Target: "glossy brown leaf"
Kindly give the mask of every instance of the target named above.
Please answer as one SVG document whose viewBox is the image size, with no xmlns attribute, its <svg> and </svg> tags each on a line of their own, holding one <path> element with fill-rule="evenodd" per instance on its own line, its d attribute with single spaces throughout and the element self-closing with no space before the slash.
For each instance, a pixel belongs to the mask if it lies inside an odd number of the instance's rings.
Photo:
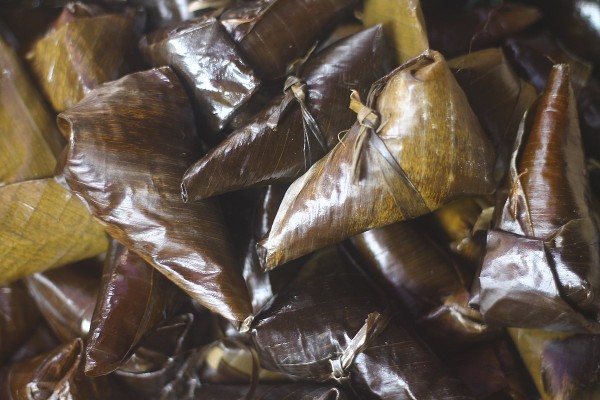
<svg viewBox="0 0 600 400">
<path fill-rule="evenodd" d="M 10 282 L 31 274 L 92 257 L 105 251 L 109 244 L 102 227 L 94 220 L 80 200 L 62 187 L 53 179 L 41 179 L 11 184 L 0 188 L 0 260 L 0 282 Z"/>
<path fill-rule="evenodd" d="M 259 243 L 263 266 L 270 268 L 358 233 L 430 212 L 460 196 L 489 193 L 494 190 L 494 152 L 462 92 L 440 53 L 429 51 L 403 65 L 373 85 L 367 105 L 356 107 L 361 121 L 356 123 L 337 146 L 300 178 L 295 181 L 288 190 L 268 236 Z"/>
<path fill-rule="evenodd" d="M 383 24 L 387 38 L 389 38 L 394 45 L 396 53 L 396 62 L 403 63 L 427 50 L 429 46 L 425 24 L 419 0 L 401 0 L 397 1 L 381 0 L 365 0 L 364 7 L 363 23 L 367 26 L 371 26 L 377 24 Z"/>
<path fill-rule="evenodd" d="M 250 330 L 263 367 L 280 371 L 302 379 L 334 382 L 338 380 L 348 385 L 364 399 L 453 398 L 459 399 L 468 398 L 456 380 L 448 375 L 440 363 L 406 326 L 406 322 L 399 315 L 391 316 L 375 290 L 361 274 L 333 250 L 315 255 L 303 268 L 295 280 L 275 297 L 257 316 Z M 362 337 L 359 330 L 365 335 L 363 345 L 356 347 L 356 336 Z M 379 320 L 374 315 L 387 315 L 390 319 Z M 342 363 L 339 368 L 335 367 L 338 361 Z"/>
<path fill-rule="evenodd" d="M 511 336 L 541 395 L 543 400 L 560 399 L 596 399 L 600 394 L 600 377 L 597 366 L 600 361 L 600 337 L 593 335 L 570 334 L 524 329 L 509 329 Z"/>
<path fill-rule="evenodd" d="M 241 56 L 235 44 L 219 21 L 213 18 L 205 18 L 188 21 L 154 32 L 141 39 L 140 48 L 146 59 L 155 67 L 168 65 L 177 73 L 192 92 L 195 111 L 200 120 L 205 121 L 210 129 L 208 139 L 216 142 L 216 134 L 222 130 L 240 107 L 244 105 L 260 87 L 261 83 Z"/>
<path fill-rule="evenodd" d="M 102 83 L 116 79 L 128 71 L 126 53 L 132 49 L 137 41 L 135 33 L 135 20 L 132 15 L 107 14 L 88 18 L 76 19 L 49 33 L 35 44 L 27 57 L 34 76 L 55 111 L 60 112 L 72 107 L 94 88 Z"/>
<path fill-rule="evenodd" d="M 0 365 L 17 350 L 23 344 L 33 335 L 41 317 L 34 301 L 29 294 L 22 282 L 16 282 L 12 284 L 0 286 Z"/>
<path fill-rule="evenodd" d="M 536 96 L 535 89 L 529 84 L 518 77 L 507 61 L 501 49 L 496 48 L 478 51 L 450 60 L 448 64 L 466 95 L 472 108 L 494 146 L 497 158 L 496 176 L 498 181 L 505 174 L 510 159 L 510 155 L 520 122 L 525 112 L 535 100 Z"/>
<path fill-rule="evenodd" d="M 4 40 L 0 38 L 0 67 L 3 72 L 0 78 L 0 146 L 0 186 L 31 179 L 52 177 L 56 162 L 56 158 L 62 149 L 64 142 L 49 111 L 40 96 L 21 64 L 15 52 Z"/>
<path fill-rule="evenodd" d="M 233 7 L 221 15 L 221 20 L 239 46 L 248 61 L 261 79 L 268 80 L 279 78 L 285 75 L 288 65 L 305 54 L 335 23 L 343 12 L 359 2 L 356 0 L 263 0 L 251 2 L 239 2 L 238 7 Z"/>
<path fill-rule="evenodd" d="M 356 90 L 364 94 L 373 82 L 390 70 L 390 64 L 381 26 L 377 26 L 343 39 L 317 54 L 302 67 L 298 84 L 285 88 L 284 93 L 272 101 L 256 115 L 254 119 L 242 128 L 236 131 L 192 166 L 186 173 L 183 182 L 184 194 L 191 200 L 198 200 L 233 190 L 282 182 L 288 182 L 298 177 L 312 164 L 338 143 L 338 135 L 353 123 L 355 115 L 347 106 L 350 90 Z M 314 132 L 311 123 L 313 118 L 319 132 Z M 304 96 L 302 107 L 295 96 Z M 305 116 L 304 107 L 310 116 Z"/>
<path fill-rule="evenodd" d="M 242 277 L 238 270 L 217 205 L 210 201 L 184 204 L 180 196 L 180 182 L 184 172 L 200 153 L 200 145 L 194 129 L 192 111 L 184 88 L 170 68 L 164 67 L 129 75 L 119 80 L 99 87 L 75 107 L 59 116 L 59 127 L 71 138 L 62 167 L 62 174 L 70 188 L 80 197 L 113 237 L 141 256 L 204 306 L 226 318 L 236 321 L 244 321 L 252 312 L 249 296 Z"/>
<path fill-rule="evenodd" d="M 481 285 L 480 306 L 486 320 L 493 321 L 511 326 L 582 332 L 600 332 L 600 325 L 596 319 L 600 306 L 600 256 L 598 248 L 598 230 L 589 204 L 589 191 L 573 92 L 569 80 L 568 65 L 558 65 L 553 68 L 547 88 L 527 114 L 519 131 L 507 181 L 498 201 L 493 229 L 488 233 L 487 251 L 479 281 Z"/>
<path fill-rule="evenodd" d="M 147 21 L 146 25 L 149 32 L 153 31 L 160 28 L 190 19 L 192 15 L 189 9 L 190 0 L 134 0 L 132 3 L 143 6 L 147 14 Z"/>
<path fill-rule="evenodd" d="M 464 10 L 458 8 L 450 10 L 444 9 L 425 12 L 425 18 L 430 47 L 438 50 L 449 58 L 487 47 L 497 45 L 504 39 L 519 32 L 538 21 L 542 15 L 538 9 L 517 4 L 502 4 L 498 6 L 480 5 Z"/>
<path fill-rule="evenodd" d="M 98 260 L 90 260 L 84 262 L 42 273 L 35 274 L 25 279 L 25 283 L 43 316 L 62 343 L 68 342 L 78 338 L 83 338 L 87 336 L 96 302 L 100 281 L 99 272 L 96 267 L 101 265 Z"/>
<path fill-rule="evenodd" d="M 85 348 L 86 357 L 85 364 L 85 373 L 89 376 L 100 376 L 111 372 L 124 362 L 137 346 L 145 334 L 157 325 L 171 318 L 184 299 L 182 291 L 139 256 L 113 240 L 106 259 L 97 303 L 91 321 L 91 325 Z"/>
</svg>

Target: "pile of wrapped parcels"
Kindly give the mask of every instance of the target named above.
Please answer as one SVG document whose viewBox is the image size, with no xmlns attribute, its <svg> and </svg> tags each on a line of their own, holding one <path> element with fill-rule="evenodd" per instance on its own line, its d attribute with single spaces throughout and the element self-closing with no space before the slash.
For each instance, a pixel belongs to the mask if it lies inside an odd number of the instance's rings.
<svg viewBox="0 0 600 400">
<path fill-rule="evenodd" d="M 0 13 L 0 399 L 291 399 L 600 399 L 600 253 L 599 249 L 600 185 L 600 72 L 600 0 L 193 0 L 105 0 L 74 2 L 59 0 L 1 0 Z"/>
</svg>

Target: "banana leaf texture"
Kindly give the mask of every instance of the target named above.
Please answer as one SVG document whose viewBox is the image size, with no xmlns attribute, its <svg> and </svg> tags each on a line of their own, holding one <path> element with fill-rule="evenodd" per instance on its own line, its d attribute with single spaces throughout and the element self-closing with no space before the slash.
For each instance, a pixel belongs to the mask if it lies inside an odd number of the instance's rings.
<svg viewBox="0 0 600 400">
<path fill-rule="evenodd" d="M 0 78 L 0 134 L 0 186 L 31 179 L 52 177 L 56 163 L 56 159 L 64 145 L 64 141 L 57 128 L 53 116 L 50 112 L 22 66 L 15 51 L 0 37 L 0 67 L 3 72 Z"/>
<path fill-rule="evenodd" d="M 570 77 L 575 93 L 578 94 L 587 83 L 592 71 L 592 64 L 575 56 L 562 46 L 556 37 L 549 32 L 543 30 L 515 36 L 507 39 L 504 44 L 504 48 L 509 59 L 519 73 L 535 87 L 538 92 L 542 92 L 546 87 L 549 74 L 554 64 L 568 64 L 570 68 Z"/>
<path fill-rule="evenodd" d="M 113 240 L 105 261 L 98 299 L 91 321 L 91 325 L 85 346 L 85 373 L 89 376 L 98 376 L 107 374 L 118 368 L 135 349 L 145 334 L 158 325 L 172 318 L 185 299 L 184 293 L 174 284 L 139 256 Z"/>
<path fill-rule="evenodd" d="M 404 221 L 384 227 L 371 230 L 355 236 L 350 239 L 359 266 L 365 267 L 365 273 L 395 296 L 409 315 L 421 337 L 436 350 L 465 347 L 469 343 L 485 341 L 496 335 L 497 331 L 484 324 L 480 315 L 467 306 L 469 278 L 436 244 L 422 233 L 410 222 Z"/>
<path fill-rule="evenodd" d="M 128 53 L 135 49 L 138 39 L 136 29 L 136 16 L 130 13 L 108 14 L 85 18 L 78 18 L 54 30 L 50 30 L 47 35 L 37 41 L 27 56 L 28 63 L 37 82 L 49 102 L 56 112 L 61 112 L 74 106 L 88 93 L 99 84 L 116 79 L 130 71 Z"/>
<path fill-rule="evenodd" d="M 571 334 L 534 330 L 511 328 L 509 332 L 519 351 L 522 358 L 534 381 L 543 400 L 559 399 L 564 400 L 590 400 L 598 398 L 600 394 L 600 376 L 597 366 L 600 361 L 600 337 L 595 335 Z"/>
<path fill-rule="evenodd" d="M 352 400 L 357 398 L 341 388 L 310 383 L 293 383 L 291 384 L 265 385 L 259 385 L 252 397 L 253 400 Z M 248 393 L 248 388 L 243 386 L 209 385 L 205 385 L 197 389 L 196 396 L 204 400 L 239 400 Z"/>
<path fill-rule="evenodd" d="M 266 81 L 280 78 L 285 75 L 289 64 L 304 56 L 315 43 L 324 36 L 340 19 L 343 14 L 357 4 L 357 0 L 260 0 L 256 1 L 239 1 L 219 17 L 234 40 L 238 43 L 242 53 L 261 79 Z"/>
<path fill-rule="evenodd" d="M 256 317 L 251 328 L 252 338 L 264 368 L 280 371 L 295 377 L 313 381 L 342 382 L 363 399 L 407 399 L 411 398 L 434 399 L 448 398 L 459 399 L 468 398 L 457 379 L 450 376 L 444 369 L 441 363 L 406 326 L 406 322 L 401 316 L 385 306 L 385 302 L 365 277 L 334 250 L 316 254 L 304 267 L 294 281 L 277 295 Z"/>
<path fill-rule="evenodd" d="M 7 283 L 44 270 L 65 265 L 98 255 L 107 249 L 108 241 L 102 227 L 94 220 L 80 200 L 62 187 L 53 179 L 40 179 L 10 184 L 0 188 L 0 260 L 0 282 Z"/>
<path fill-rule="evenodd" d="M 41 318 L 35 302 L 31 297 L 22 282 L 16 282 L 12 284 L 0 286 L 0 366 L 22 345 L 33 335 Z"/>
<path fill-rule="evenodd" d="M 268 269 L 367 230 L 425 214 L 434 210 L 460 196 L 491 193 L 495 187 L 493 173 L 495 157 L 493 149 L 469 105 L 466 97 L 458 85 L 440 52 L 428 51 L 404 64 L 374 84 L 368 97 L 367 105 L 363 105 L 354 92 L 351 98 L 351 108 L 357 112 L 358 120 L 337 146 L 289 187 L 269 234 L 260 242 L 258 248 L 263 266 Z"/>
<path fill-rule="evenodd" d="M 364 0 L 363 21 L 366 26 L 371 26 L 377 24 L 383 24 L 386 36 L 390 39 L 394 46 L 396 54 L 395 60 L 399 63 L 403 63 L 422 53 L 429 48 L 429 46 L 423 14 L 421 10 L 420 1 L 416 0 L 401 0 L 397 1 L 381 0 Z"/>
<path fill-rule="evenodd" d="M 434 8 L 424 13 L 430 47 L 438 50 L 447 57 L 454 57 L 487 47 L 499 45 L 502 40 L 519 32 L 532 25 L 543 16 L 537 8 L 516 4 L 502 4 L 498 6 L 486 5 L 480 5 L 467 9 L 455 9 L 449 10 L 445 8 L 438 10 Z"/>
<path fill-rule="evenodd" d="M 481 288 L 480 307 L 486 321 L 517 327 L 588 333 L 600 333 L 600 325 L 597 320 L 600 303 L 599 291 L 600 281 L 600 260 L 598 230 L 591 210 L 589 190 L 573 91 L 569 81 L 568 66 L 563 64 L 553 67 L 546 90 L 536 101 L 524 119 L 517 138 L 508 176 L 503 191 L 499 194 L 493 229 L 488 232 L 486 253 L 479 280 Z"/>
<path fill-rule="evenodd" d="M 254 119 L 242 128 L 234 132 L 220 144 L 210 151 L 187 171 L 183 180 L 184 196 L 193 201 L 244 188 L 291 181 L 299 176 L 339 142 L 338 135 L 354 123 L 355 115 L 347 106 L 347 98 L 352 89 L 366 94 L 371 84 L 390 70 L 390 63 L 381 26 L 376 26 L 341 40 L 314 56 L 303 66 L 299 76 L 290 76 L 286 82 L 284 92 L 256 115 Z"/>
<path fill-rule="evenodd" d="M 62 165 L 62 175 L 72 191 L 80 197 L 94 216 L 103 224 L 110 235 L 136 253 L 175 283 L 205 307 L 233 321 L 244 321 L 252 312 L 249 296 L 242 276 L 237 266 L 217 204 L 210 201 L 184 203 L 180 196 L 181 177 L 194 160 L 199 158 L 201 148 L 194 128 L 193 115 L 185 90 L 175 74 L 168 66 L 129 75 L 119 80 L 101 86 L 75 107 L 59 116 L 59 127 L 71 138 Z"/>
<path fill-rule="evenodd" d="M 506 59 L 501 49 L 493 48 L 470 53 L 450 60 L 448 64 L 466 95 L 472 108 L 491 141 L 496 152 L 496 180 L 500 180 L 506 171 L 510 160 L 510 156 L 521 119 L 526 111 L 536 99 L 535 89 L 529 84 L 518 77 Z"/>
<path fill-rule="evenodd" d="M 205 121 L 208 126 L 212 142 L 217 141 L 219 132 L 226 126 L 237 110 L 245 104 L 260 87 L 261 83 L 241 56 L 236 45 L 220 22 L 214 18 L 199 18 L 154 32 L 144 37 L 140 43 L 140 49 L 147 60 L 155 67 L 167 65 L 173 69 L 192 92 L 195 111 L 199 121 Z"/>
<path fill-rule="evenodd" d="M 83 342 L 79 338 L 39 356 L 25 360 L 11 366 L 5 370 L 0 378 L 0 398 L 7 400 L 55 399 L 83 400 L 126 399 L 125 392 L 109 379 L 95 380 L 84 376 L 80 369 L 83 352 Z"/>
<path fill-rule="evenodd" d="M 25 283 L 29 292 L 35 301 L 42 315 L 62 343 L 69 342 L 77 338 L 85 338 L 89 331 L 93 312 L 96 304 L 100 282 L 100 271 L 96 268 L 100 262 L 93 259 L 50 271 L 35 274 L 25 279 Z"/>
<path fill-rule="evenodd" d="M 431 213 L 419 218 L 418 222 L 420 230 L 435 241 L 444 251 L 449 251 L 458 261 L 460 265 L 474 271 L 479 267 L 485 253 L 485 232 L 479 232 L 478 224 L 484 214 L 493 211 L 493 197 L 474 196 L 461 198 L 446 205 Z"/>
</svg>

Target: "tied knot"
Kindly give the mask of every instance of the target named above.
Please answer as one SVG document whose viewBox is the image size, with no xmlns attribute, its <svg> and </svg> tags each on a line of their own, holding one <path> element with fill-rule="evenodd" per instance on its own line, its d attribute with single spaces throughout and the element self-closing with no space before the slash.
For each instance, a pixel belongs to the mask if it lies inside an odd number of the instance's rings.
<svg viewBox="0 0 600 400">
<path fill-rule="evenodd" d="M 295 76 L 289 76 L 286 80 L 284 86 L 284 94 L 290 90 L 291 90 L 294 96 L 299 102 L 303 103 L 306 98 L 305 87 L 306 89 L 306 84 L 297 77 Z"/>
<path fill-rule="evenodd" d="M 376 111 L 365 105 L 361 102 L 359 94 L 357 91 L 353 90 L 350 96 L 350 104 L 349 108 L 357 114 L 357 120 L 360 125 L 377 131 L 379 129 L 381 122 L 379 114 Z"/>
</svg>

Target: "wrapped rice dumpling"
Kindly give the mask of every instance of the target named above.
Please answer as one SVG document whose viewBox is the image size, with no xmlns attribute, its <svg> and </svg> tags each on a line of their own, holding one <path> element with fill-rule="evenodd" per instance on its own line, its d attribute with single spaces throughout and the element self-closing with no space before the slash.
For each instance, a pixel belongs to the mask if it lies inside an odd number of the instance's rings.
<svg viewBox="0 0 600 400">
<path fill-rule="evenodd" d="M 99 269 L 94 267 L 101 266 L 96 258 L 76 264 L 42 273 L 38 273 L 26 278 L 25 283 L 31 295 L 34 299 L 45 320 L 62 343 L 69 342 L 77 338 L 87 337 L 99 289 L 100 281 Z"/>
<path fill-rule="evenodd" d="M 394 45 L 396 53 L 396 62 L 403 63 L 420 54 L 429 48 L 427 34 L 419 0 L 399 0 L 395 1 L 385 0 L 364 0 L 364 8 L 363 23 L 367 26 L 371 26 L 377 24 L 383 24 L 386 35 Z"/>
<path fill-rule="evenodd" d="M 61 26 L 55 30 L 51 30 L 33 46 L 27 57 L 32 72 L 43 92 L 56 112 L 61 112 L 77 104 L 84 96 L 101 83 L 116 79 L 131 70 L 126 54 L 137 46 L 136 17 L 132 12 L 122 14 L 107 14 L 84 18 L 78 18 Z"/>
<path fill-rule="evenodd" d="M 563 399 L 568 400 L 591 400 L 600 397 L 600 375 L 597 367 L 600 362 L 600 335 L 569 334 L 536 330 L 520 329 L 509 329 L 510 334 L 518 349 L 522 358 L 540 393 L 543 400 Z"/>
<path fill-rule="evenodd" d="M 358 115 L 358 120 L 338 145 L 301 177 L 294 182 L 288 190 L 268 236 L 259 243 L 263 267 L 270 268 L 364 231 L 428 213 L 461 196 L 492 193 L 495 188 L 493 173 L 495 157 L 493 149 L 441 54 L 434 51 L 428 51 L 403 65 L 373 85 L 366 105 L 362 104 L 354 92 L 350 106 Z"/>
<path fill-rule="evenodd" d="M 180 182 L 184 172 L 194 160 L 199 158 L 201 148 L 195 130 L 191 107 L 184 89 L 174 72 L 167 67 L 132 74 L 99 87 L 75 107 L 59 116 L 59 127 L 71 138 L 61 166 L 62 175 L 72 191 L 83 200 L 91 212 L 105 227 L 109 234 L 146 260 L 204 306 L 232 321 L 244 321 L 252 312 L 248 292 L 235 260 L 217 204 L 209 201 L 184 204 L 180 196 Z"/>
<path fill-rule="evenodd" d="M 194 201 L 234 190 L 280 182 L 288 182 L 298 177 L 339 142 L 338 135 L 349 127 L 355 119 L 355 115 L 347 106 L 347 99 L 351 89 L 365 94 L 372 83 L 390 70 L 390 63 L 381 26 L 376 26 L 340 40 L 308 60 L 297 76 L 288 77 L 283 93 L 258 113 L 251 122 L 236 131 L 192 166 L 186 173 L 183 182 L 184 197 Z"/>
<path fill-rule="evenodd" d="M 466 95 L 470 104 L 491 141 L 496 151 L 497 160 L 496 176 L 498 181 L 504 174 L 508 166 L 510 155 L 520 122 L 525 112 L 534 101 L 536 97 L 535 89 L 529 84 L 518 77 L 507 61 L 501 49 L 493 48 L 475 52 L 450 60 L 448 64 Z"/>
<path fill-rule="evenodd" d="M 277 295 L 256 317 L 251 328 L 252 339 L 259 354 L 262 365 L 266 368 L 280 371 L 305 380 L 343 383 L 362 399 L 469 399 L 458 381 L 447 373 L 440 362 L 419 340 L 409 328 L 402 316 L 389 308 L 364 276 L 333 249 L 314 256 L 302 269 L 294 281 Z"/>
<path fill-rule="evenodd" d="M 304 56 L 311 47 L 334 26 L 344 12 L 349 10 L 351 6 L 357 4 L 359 0 L 271 0 L 243 1 L 238 0 L 238 4 L 225 11 L 220 18 L 234 40 L 238 43 L 243 54 L 262 80 L 271 80 L 284 77 L 289 64 Z"/>
<path fill-rule="evenodd" d="M 98 255 L 107 249 L 108 241 L 103 229 L 86 210 L 84 204 L 74 195 L 62 187 L 52 178 L 15 183 L 0 187 L 0 271 L 0 283 L 7 283 L 38 272 L 65 265 Z"/>
<path fill-rule="evenodd" d="M 32 82 L 21 65 L 14 50 L 0 37 L 0 67 L 3 72 L 0 78 L 0 146 L 0 186 L 26 180 L 40 178 L 47 178 L 53 175 L 56 159 L 64 144 L 63 140 L 50 113 Z"/>
<path fill-rule="evenodd" d="M 510 326 L 576 332 L 600 333 L 598 318 L 600 307 L 600 261 L 598 229 L 590 207 L 590 196 L 573 91 L 570 84 L 568 66 L 561 64 L 553 67 L 546 90 L 528 112 L 522 123 L 516 142 L 507 179 L 498 201 L 493 229 L 488 232 L 487 250 L 479 280 L 481 285 L 480 308 L 486 320 Z"/>
<path fill-rule="evenodd" d="M 209 128 L 210 136 L 214 136 L 225 127 L 238 109 L 245 104 L 261 86 L 253 71 L 242 58 L 235 44 L 218 20 L 211 18 L 204 18 L 184 22 L 152 33 L 144 37 L 140 43 L 141 50 L 146 59 L 155 67 L 168 65 L 179 75 L 193 94 L 194 109 L 199 121 L 205 121 Z M 215 141 L 216 137 L 207 137 L 210 141 Z"/>
<path fill-rule="evenodd" d="M 521 31 L 538 21 L 542 15 L 538 9 L 517 4 L 502 4 L 498 6 L 487 5 L 483 4 L 463 10 L 459 9 L 433 8 L 430 11 L 426 9 L 425 18 L 430 47 L 438 50 L 447 57 L 454 57 L 487 47 L 499 45 L 503 39 Z"/>
<path fill-rule="evenodd" d="M 100 376 L 113 371 L 132 353 L 147 332 L 174 316 L 174 312 L 183 304 L 184 294 L 179 288 L 146 262 L 139 256 L 113 240 L 105 261 L 98 299 L 91 321 L 91 325 L 85 347 L 85 371 L 87 376 Z"/>
</svg>

